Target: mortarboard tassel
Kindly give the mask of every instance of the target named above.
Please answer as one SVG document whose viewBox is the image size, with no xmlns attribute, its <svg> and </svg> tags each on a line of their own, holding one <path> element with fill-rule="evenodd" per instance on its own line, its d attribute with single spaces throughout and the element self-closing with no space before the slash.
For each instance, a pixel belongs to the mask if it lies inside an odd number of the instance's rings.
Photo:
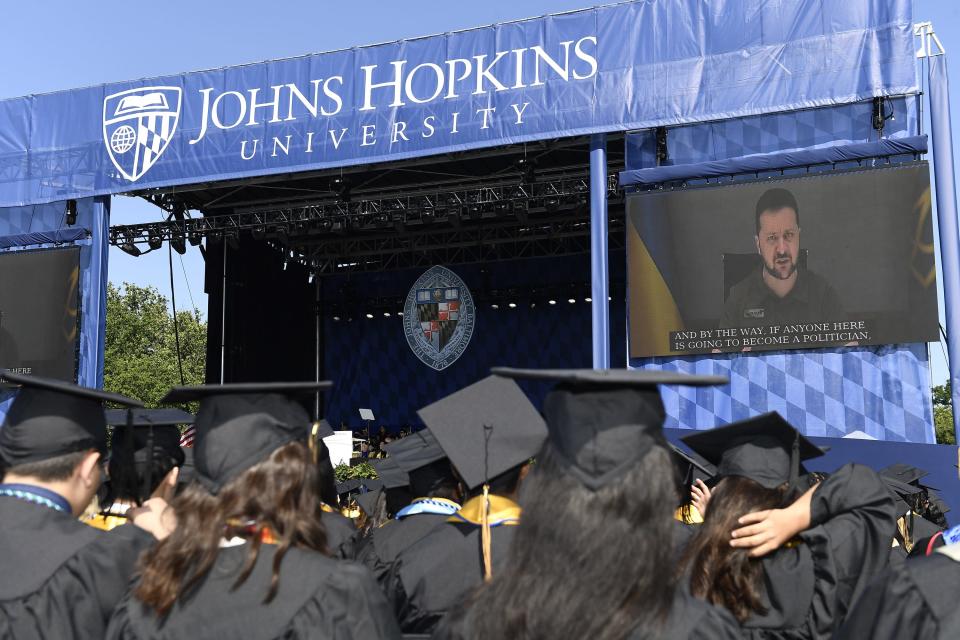
<svg viewBox="0 0 960 640">
<path fill-rule="evenodd" d="M 484 571 L 484 581 L 489 582 L 492 578 L 491 530 L 489 520 L 489 511 L 490 507 L 489 498 L 489 484 L 485 483 L 483 486 L 483 508 L 481 512 L 481 541 Z"/>
</svg>

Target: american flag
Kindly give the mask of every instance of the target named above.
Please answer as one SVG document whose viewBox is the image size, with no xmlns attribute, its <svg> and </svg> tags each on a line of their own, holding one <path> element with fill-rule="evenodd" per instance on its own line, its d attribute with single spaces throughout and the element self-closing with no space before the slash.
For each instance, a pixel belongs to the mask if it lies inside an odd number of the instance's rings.
<svg viewBox="0 0 960 640">
<path fill-rule="evenodd" d="M 194 443 L 194 439 L 196 434 L 196 429 L 194 425 L 189 425 L 186 430 L 183 431 L 180 439 L 179 446 L 184 447 L 192 447 Z"/>
</svg>

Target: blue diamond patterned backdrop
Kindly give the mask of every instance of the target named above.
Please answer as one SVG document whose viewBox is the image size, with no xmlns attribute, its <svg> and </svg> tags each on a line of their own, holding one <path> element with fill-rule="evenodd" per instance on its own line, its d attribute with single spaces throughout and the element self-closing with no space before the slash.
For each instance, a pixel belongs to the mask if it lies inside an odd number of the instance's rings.
<svg viewBox="0 0 960 640">
<path fill-rule="evenodd" d="M 663 394 L 668 413 L 667 427 L 705 429 L 775 409 L 807 435 L 838 437 L 859 429 L 878 439 L 934 444 L 928 355 L 925 343 L 869 348 L 795 351 L 761 354 L 728 354 L 705 357 L 638 359 L 630 362 L 631 367 L 729 376 L 731 383 L 728 387 L 703 389 L 665 388 Z M 872 104 L 868 102 L 783 114 L 776 114 L 675 128 L 668 131 L 668 165 L 720 160 L 740 156 L 861 142 L 878 139 L 871 125 Z M 887 107 L 895 116 L 887 121 L 884 134 L 889 137 L 917 135 L 917 98 L 889 99 Z M 648 131 L 627 136 L 627 168 L 637 169 L 656 165 L 654 134 Z"/>
<path fill-rule="evenodd" d="M 484 265 L 449 265 L 466 283 L 476 301 L 476 322 L 472 340 L 463 355 L 447 369 L 439 372 L 422 363 L 408 347 L 401 316 L 377 314 L 371 319 L 366 318 L 368 300 L 361 294 L 355 303 L 351 321 L 338 311 L 338 322 L 328 313 L 324 322 L 324 375 L 335 382 L 324 413 L 331 424 L 363 427 L 357 409 L 372 408 L 378 424 L 393 429 L 417 423 L 416 410 L 488 375 L 492 366 L 518 366 L 540 368 L 591 367 L 591 308 L 583 299 L 590 271 L 588 255 L 566 258 L 544 258 Z M 404 297 L 424 269 L 350 278 L 351 290 L 375 297 Z M 567 303 L 567 295 L 557 296 L 557 305 L 549 305 L 541 298 L 531 309 L 530 288 L 560 284 L 577 286 L 576 303 Z M 613 326 L 614 362 L 625 363 L 625 325 L 621 321 Z M 538 407 L 547 388 L 538 385 L 523 385 Z M 622 300 L 611 302 L 611 318 L 625 318 L 625 306 Z M 622 272 L 623 252 L 612 257 L 612 273 Z M 335 282 L 326 288 L 332 301 L 341 294 Z M 506 304 L 512 301 L 518 305 L 512 310 Z"/>
</svg>

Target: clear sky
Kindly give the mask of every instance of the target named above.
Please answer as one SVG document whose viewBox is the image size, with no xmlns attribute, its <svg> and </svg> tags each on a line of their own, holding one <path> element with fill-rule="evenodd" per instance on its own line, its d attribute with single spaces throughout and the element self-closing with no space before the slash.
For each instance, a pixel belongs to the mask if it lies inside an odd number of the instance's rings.
<svg viewBox="0 0 960 640">
<path fill-rule="evenodd" d="M 0 1 L 4 34 L 0 41 L 0 98 L 246 63 L 425 35 L 590 6 L 589 0 L 520 0 L 513 2 L 468 2 L 453 0 L 408 0 L 404 2 L 285 0 L 265 4 L 248 0 L 166 0 L 154 3 L 108 1 L 42 0 L 38 2 Z M 914 20 L 932 22 L 953 62 L 952 106 L 954 129 L 960 129 L 960 33 L 960 3 L 956 0 L 914 0 Z M 110 281 L 153 285 L 169 297 L 170 288 L 166 249 L 135 259 L 111 247 L 109 269 Z M 193 304 L 206 313 L 206 297 L 203 292 L 203 263 L 198 250 L 190 246 L 185 257 L 173 256 L 178 308 Z M 161 211 L 137 198 L 113 198 L 112 225 L 159 220 Z M 948 377 L 943 346 L 930 344 L 933 382 L 938 384 Z M 960 161 L 960 150 L 955 141 L 955 155 Z"/>
</svg>

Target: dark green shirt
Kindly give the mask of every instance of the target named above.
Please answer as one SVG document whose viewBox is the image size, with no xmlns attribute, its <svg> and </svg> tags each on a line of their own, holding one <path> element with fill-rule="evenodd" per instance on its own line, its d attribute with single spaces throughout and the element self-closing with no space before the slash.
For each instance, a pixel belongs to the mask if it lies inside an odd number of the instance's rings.
<svg viewBox="0 0 960 640">
<path fill-rule="evenodd" d="M 756 271 L 732 287 L 724 307 L 719 328 L 751 327 L 794 324 L 809 322 L 835 322 L 847 320 L 846 315 L 837 292 L 820 276 L 809 269 L 797 272 L 797 281 L 789 293 L 781 298 L 769 289 L 762 279 L 762 271 Z"/>
</svg>

